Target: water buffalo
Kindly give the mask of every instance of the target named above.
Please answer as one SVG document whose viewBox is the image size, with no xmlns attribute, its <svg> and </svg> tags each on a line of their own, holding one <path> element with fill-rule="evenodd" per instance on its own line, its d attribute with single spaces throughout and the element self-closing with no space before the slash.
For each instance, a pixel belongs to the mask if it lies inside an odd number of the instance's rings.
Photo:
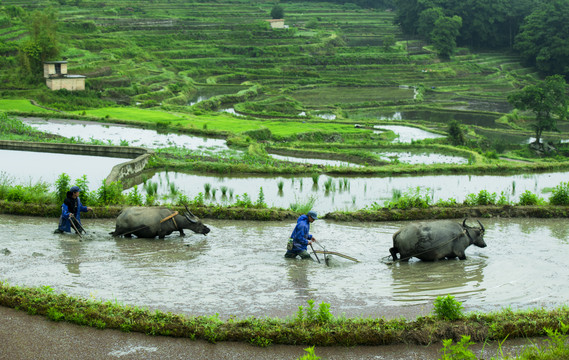
<svg viewBox="0 0 569 360">
<path fill-rule="evenodd" d="M 177 212 L 164 207 L 133 207 L 124 209 L 117 218 L 115 231 L 110 234 L 114 236 L 123 236 L 130 237 L 134 235 L 141 238 L 153 238 L 157 236 L 161 239 L 175 231 L 180 231 L 180 236 L 184 236 L 183 229 L 189 229 L 197 233 L 205 235 L 211 230 L 206 226 L 196 217 L 192 214 L 186 206 L 186 210 L 182 216 Z"/>
<path fill-rule="evenodd" d="M 412 257 L 416 257 L 424 261 L 434 261 L 446 258 L 452 259 L 457 257 L 462 260 L 466 259 L 465 251 L 467 247 L 473 244 L 479 247 L 483 248 L 487 246 L 483 239 L 485 230 L 482 224 L 478 221 L 480 227 L 471 227 L 466 225 L 466 218 L 462 224 L 451 221 L 420 222 L 407 225 L 398 230 L 393 236 L 393 247 L 389 250 L 394 260 L 397 260 L 397 252 L 401 255 L 400 261 L 407 261 Z"/>
</svg>

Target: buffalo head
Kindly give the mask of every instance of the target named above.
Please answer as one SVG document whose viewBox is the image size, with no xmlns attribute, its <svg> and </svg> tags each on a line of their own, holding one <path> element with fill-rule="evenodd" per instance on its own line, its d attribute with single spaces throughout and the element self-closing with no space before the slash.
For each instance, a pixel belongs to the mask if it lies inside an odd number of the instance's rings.
<svg viewBox="0 0 569 360">
<path fill-rule="evenodd" d="M 470 243 L 481 248 L 483 248 L 487 246 L 483 238 L 485 231 L 484 226 L 477 220 L 480 227 L 471 227 L 466 224 L 466 219 L 463 220 L 462 226 L 465 232 L 469 239 Z"/>
</svg>

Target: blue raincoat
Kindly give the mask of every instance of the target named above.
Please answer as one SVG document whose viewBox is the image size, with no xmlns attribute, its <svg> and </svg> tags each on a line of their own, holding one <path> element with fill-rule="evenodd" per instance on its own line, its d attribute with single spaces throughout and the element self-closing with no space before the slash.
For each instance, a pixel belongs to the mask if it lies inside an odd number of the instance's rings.
<svg viewBox="0 0 569 360">
<path fill-rule="evenodd" d="M 291 239 L 293 240 L 293 246 L 292 250 L 287 250 L 297 254 L 307 250 L 308 241 L 312 239 L 312 235 L 309 233 L 310 229 L 310 225 L 307 215 L 301 215 L 297 220 L 297 224 L 294 229 L 291 235 Z"/>
<path fill-rule="evenodd" d="M 66 232 L 71 232 L 71 224 L 70 220 L 69 215 L 72 211 L 76 219 L 81 225 L 80 216 L 80 212 L 87 212 L 88 210 L 86 206 L 82 205 L 81 201 L 79 197 L 77 197 L 76 202 L 72 197 L 68 196 L 64 201 L 62 205 L 62 211 L 59 222 L 58 230 Z"/>
</svg>

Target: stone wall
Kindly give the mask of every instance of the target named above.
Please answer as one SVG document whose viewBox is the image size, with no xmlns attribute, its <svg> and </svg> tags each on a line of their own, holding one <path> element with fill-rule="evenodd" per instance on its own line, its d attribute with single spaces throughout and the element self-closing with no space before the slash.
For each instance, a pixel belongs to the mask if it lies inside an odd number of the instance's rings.
<svg viewBox="0 0 569 360">
<path fill-rule="evenodd" d="M 110 157 L 119 157 L 131 160 L 114 166 L 104 182 L 108 183 L 121 180 L 125 178 L 139 174 L 144 168 L 150 158 L 154 153 L 152 150 L 140 147 L 94 145 L 80 144 L 43 143 L 9 140 L 0 140 L 0 149 L 57 153 L 75 154 Z"/>
<path fill-rule="evenodd" d="M 51 78 L 46 79 L 46 84 L 49 89 L 54 90 L 60 90 L 65 89 L 71 91 L 81 91 L 85 90 L 85 77 L 73 76 L 63 76 L 65 77 Z"/>
</svg>

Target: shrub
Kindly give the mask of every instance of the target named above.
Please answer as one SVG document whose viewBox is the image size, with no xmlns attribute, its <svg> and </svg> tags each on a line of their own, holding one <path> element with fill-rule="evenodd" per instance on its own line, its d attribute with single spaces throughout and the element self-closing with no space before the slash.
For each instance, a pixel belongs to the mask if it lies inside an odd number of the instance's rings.
<svg viewBox="0 0 569 360">
<path fill-rule="evenodd" d="M 543 202 L 543 199 L 540 198 L 535 194 L 528 190 L 527 190 L 522 194 L 520 196 L 519 205 L 537 205 Z"/>
<path fill-rule="evenodd" d="M 122 184 L 120 181 L 116 182 L 112 182 L 111 184 L 107 185 L 103 179 L 102 186 L 98 189 L 97 194 L 98 198 L 97 199 L 100 204 L 111 205 L 116 205 L 124 203 L 124 196 L 122 193 L 123 187 L 122 189 Z"/>
<path fill-rule="evenodd" d="M 69 191 L 70 185 L 70 176 L 65 173 L 61 173 L 55 183 L 56 191 L 56 200 L 61 203 L 65 200 L 68 189 Z"/>
<path fill-rule="evenodd" d="M 447 339 L 443 340 L 443 348 L 439 351 L 443 352 L 443 357 L 442 355 L 441 360 L 456 360 L 461 359 L 466 360 L 470 359 L 474 360 L 478 359 L 475 354 L 468 350 L 469 346 L 476 343 L 470 341 L 471 337 L 468 335 L 463 335 L 460 341 L 453 346 L 453 339 Z"/>
<path fill-rule="evenodd" d="M 569 205 L 569 182 L 565 182 L 565 183 L 562 182 L 561 184 L 557 186 L 553 189 L 551 197 L 549 199 L 550 204 L 555 205 Z"/>
<path fill-rule="evenodd" d="M 444 320 L 448 320 L 453 321 L 463 317 L 462 311 L 463 307 L 461 303 L 455 299 L 453 295 L 447 295 L 446 297 L 438 296 L 434 302 L 434 312 L 437 318 Z"/>
<path fill-rule="evenodd" d="M 496 197 L 497 197 L 496 193 L 490 193 L 486 190 L 482 190 L 477 194 L 468 194 L 464 200 L 464 204 L 471 206 L 478 205 L 495 205 L 496 203 Z"/>
</svg>

